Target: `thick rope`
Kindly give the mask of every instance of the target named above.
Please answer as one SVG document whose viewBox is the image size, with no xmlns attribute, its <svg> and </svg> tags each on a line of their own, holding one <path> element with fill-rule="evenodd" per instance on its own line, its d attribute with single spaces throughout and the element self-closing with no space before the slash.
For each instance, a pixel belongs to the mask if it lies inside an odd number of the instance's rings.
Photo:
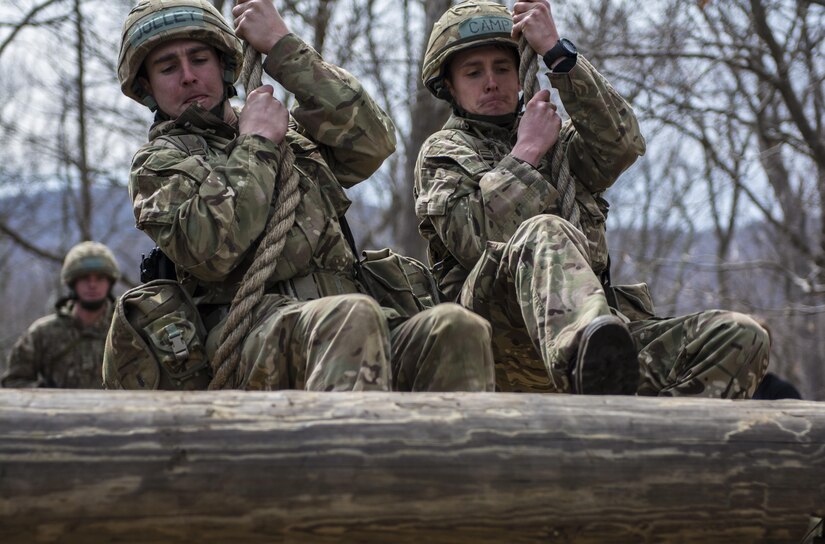
<svg viewBox="0 0 825 544">
<path fill-rule="evenodd" d="M 520 58 L 519 75 L 519 79 L 522 83 L 523 97 L 525 105 L 541 90 L 538 81 L 538 73 L 539 69 L 537 53 L 531 47 L 524 36 L 522 35 L 518 43 Z"/>
<path fill-rule="evenodd" d="M 244 88 L 247 94 L 251 91 L 261 86 L 263 71 L 261 54 L 247 43 L 244 41 L 243 50 L 243 63 L 241 73 L 239 77 L 239 81 Z"/>
<path fill-rule="evenodd" d="M 272 276 L 286 241 L 286 235 L 294 223 L 296 208 L 300 199 L 298 188 L 299 176 L 294 166 L 294 155 L 285 138 L 280 144 L 281 158 L 275 188 L 277 195 L 274 212 L 268 221 L 263 239 L 258 246 L 251 265 L 245 274 L 232 302 L 221 336 L 220 344 L 212 361 L 214 375 L 209 385 L 210 390 L 234 386 L 234 376 L 240 362 L 242 342 L 251 328 L 253 311 L 263 297 L 267 280 Z M 260 54 L 245 43 L 244 60 L 240 81 L 247 93 L 261 85 L 262 69 Z"/>
<path fill-rule="evenodd" d="M 580 211 L 575 199 L 576 193 L 575 182 L 570 172 L 565 146 L 560 135 L 558 142 L 554 146 L 551 171 L 551 179 L 562 198 L 561 207 L 561 216 L 581 231 Z M 519 51 L 520 55 L 519 76 L 522 86 L 525 105 L 541 90 L 538 81 L 538 55 L 530 46 L 523 34 L 519 41 Z"/>
</svg>

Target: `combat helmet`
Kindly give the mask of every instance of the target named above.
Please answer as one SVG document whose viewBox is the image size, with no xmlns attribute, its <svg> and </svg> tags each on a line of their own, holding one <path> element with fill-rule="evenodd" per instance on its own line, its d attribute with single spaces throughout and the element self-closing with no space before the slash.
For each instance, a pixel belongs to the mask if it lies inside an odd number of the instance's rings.
<svg viewBox="0 0 825 544">
<path fill-rule="evenodd" d="M 481 46 L 498 44 L 513 47 L 518 55 L 518 43 L 511 37 L 512 23 L 512 16 L 505 6 L 494 2 L 473 0 L 462 2 L 448 9 L 434 25 L 430 35 L 423 61 L 422 76 L 423 83 L 433 95 L 440 99 L 449 100 L 451 96 L 444 83 L 445 69 L 449 57 L 462 50 Z"/>
<path fill-rule="evenodd" d="M 120 278 L 120 271 L 116 260 L 110 249 L 102 243 L 90 241 L 84 241 L 72 247 L 65 256 L 61 273 L 61 280 L 70 288 L 78 278 L 84 275 L 92 273 L 98 273 L 106 275 L 111 279 L 113 284 Z"/>
<path fill-rule="evenodd" d="M 118 77 L 124 94 L 155 111 L 157 103 L 138 80 L 145 58 L 159 44 L 176 39 L 190 39 L 199 40 L 216 48 L 224 63 L 224 78 L 229 98 L 235 94 L 233 85 L 241 71 L 243 56 L 241 41 L 218 10 L 207 0 L 140 0 L 127 17 L 123 25 L 118 64 Z"/>
</svg>

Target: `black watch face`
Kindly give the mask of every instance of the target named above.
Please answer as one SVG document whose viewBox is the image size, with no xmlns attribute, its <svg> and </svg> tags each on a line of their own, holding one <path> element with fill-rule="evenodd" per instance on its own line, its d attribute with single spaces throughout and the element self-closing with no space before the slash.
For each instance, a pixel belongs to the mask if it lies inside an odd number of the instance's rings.
<svg viewBox="0 0 825 544">
<path fill-rule="evenodd" d="M 569 40 L 565 38 L 560 38 L 560 42 L 566 51 L 568 55 L 577 55 L 577 49 L 575 45 Z"/>
</svg>

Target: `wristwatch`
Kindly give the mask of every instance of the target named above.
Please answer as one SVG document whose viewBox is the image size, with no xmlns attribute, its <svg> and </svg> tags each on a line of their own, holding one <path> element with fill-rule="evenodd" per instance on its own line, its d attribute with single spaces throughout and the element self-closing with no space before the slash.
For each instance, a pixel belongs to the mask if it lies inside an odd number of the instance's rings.
<svg viewBox="0 0 825 544">
<path fill-rule="evenodd" d="M 569 71 L 575 66 L 578 53 L 576 46 L 569 40 L 565 38 L 561 38 L 554 46 L 543 55 L 543 59 L 547 67 L 555 73 L 565 73 Z M 562 57 L 564 59 L 552 69 L 552 64 Z"/>
</svg>

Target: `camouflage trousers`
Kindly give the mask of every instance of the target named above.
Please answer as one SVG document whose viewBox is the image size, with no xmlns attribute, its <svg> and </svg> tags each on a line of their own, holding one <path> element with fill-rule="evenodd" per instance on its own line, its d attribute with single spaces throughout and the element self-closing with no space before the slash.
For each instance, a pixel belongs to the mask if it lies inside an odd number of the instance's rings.
<svg viewBox="0 0 825 544">
<path fill-rule="evenodd" d="M 629 327 L 639 354 L 642 381 L 637 392 L 641 395 L 678 396 L 697 396 L 719 398 L 751 398 L 768 368 L 770 345 L 767 333 L 753 318 L 740 313 L 720 310 L 709 310 L 679 317 L 644 320 L 630 323 Z"/>
<path fill-rule="evenodd" d="M 318 391 L 387 391 L 391 388 L 404 391 L 492 391 L 494 387 L 490 326 L 482 319 L 455 304 L 441 305 L 403 320 L 394 311 L 382 308 L 369 296 L 357 294 L 345 294 L 308 301 L 300 301 L 280 295 L 266 295 L 254 312 L 252 329 L 243 343 L 240 363 L 233 386 L 241 389 L 258 390 L 300 389 Z M 210 331 L 207 341 L 207 352 L 210 357 L 214 354 L 223 326 L 223 322 Z"/>
<path fill-rule="evenodd" d="M 490 242 L 465 282 L 459 295 L 460 304 L 488 319 L 492 325 L 497 389 L 502 391 L 571 392 L 568 370 L 576 355 L 582 331 L 594 318 L 611 313 L 600 279 L 591 269 L 587 238 L 567 221 L 553 215 L 540 215 L 525 221 L 507 243 Z M 677 318 L 653 319 L 630 323 L 629 327 L 638 351 L 642 380 L 638 392 L 647 395 L 686 395 L 731 398 L 750 397 L 766 371 L 769 348 L 767 333 L 751 318 L 734 312 L 708 311 Z"/>
</svg>

